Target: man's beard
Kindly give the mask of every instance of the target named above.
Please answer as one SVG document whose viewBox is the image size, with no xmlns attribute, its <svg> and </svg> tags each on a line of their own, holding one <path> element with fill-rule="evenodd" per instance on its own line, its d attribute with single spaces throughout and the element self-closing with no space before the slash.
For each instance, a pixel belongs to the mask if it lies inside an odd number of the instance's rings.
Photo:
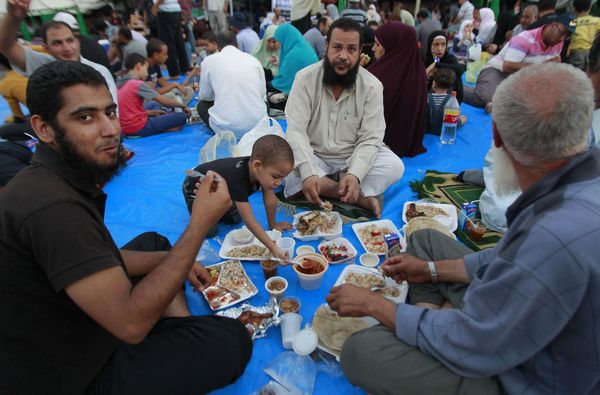
<svg viewBox="0 0 600 395">
<path fill-rule="evenodd" d="M 114 163 L 107 165 L 100 165 L 81 154 L 77 148 L 65 134 L 65 130 L 57 124 L 51 126 L 55 132 L 55 137 L 58 150 L 61 157 L 72 166 L 78 170 L 95 185 L 102 186 L 110 180 L 114 176 L 118 174 L 125 166 L 126 160 L 122 144 L 119 142 L 116 160 Z M 110 143 L 112 144 L 118 142 L 118 138 L 114 138 L 116 141 Z"/>
<path fill-rule="evenodd" d="M 518 181 L 518 178 L 514 167 L 509 156 L 503 147 L 499 148 L 493 145 L 491 149 L 492 151 L 493 165 L 492 169 L 496 186 L 496 193 L 500 196 L 510 194 L 521 191 Z"/>
<path fill-rule="evenodd" d="M 331 87 L 337 85 L 341 85 L 345 89 L 351 88 L 354 84 L 360 67 L 360 62 L 357 61 L 354 67 L 350 68 L 344 75 L 339 75 L 335 70 L 334 65 L 325 57 L 323 64 L 323 84 Z"/>
</svg>

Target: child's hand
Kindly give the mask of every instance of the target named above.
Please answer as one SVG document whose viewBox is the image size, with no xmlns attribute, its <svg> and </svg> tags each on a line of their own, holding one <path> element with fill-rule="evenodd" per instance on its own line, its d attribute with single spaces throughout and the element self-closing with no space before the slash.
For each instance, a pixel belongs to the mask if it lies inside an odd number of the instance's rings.
<svg viewBox="0 0 600 395">
<path fill-rule="evenodd" d="M 282 221 L 284 222 L 276 222 L 273 228 L 280 231 L 288 230 L 292 229 L 292 224 L 288 223 L 290 222 Z"/>
<path fill-rule="evenodd" d="M 276 258 L 282 259 L 280 263 L 283 265 L 288 265 L 287 260 L 288 262 L 290 258 L 288 254 L 280 249 L 278 248 L 277 247 L 275 251 L 272 251 L 272 255 Z"/>
</svg>

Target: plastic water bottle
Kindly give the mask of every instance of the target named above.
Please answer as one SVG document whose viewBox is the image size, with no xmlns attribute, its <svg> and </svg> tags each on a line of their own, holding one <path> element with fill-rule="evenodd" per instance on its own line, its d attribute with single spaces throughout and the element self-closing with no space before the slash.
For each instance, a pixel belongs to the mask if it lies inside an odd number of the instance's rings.
<svg viewBox="0 0 600 395">
<path fill-rule="evenodd" d="M 452 91 L 452 96 L 445 105 L 444 110 L 443 123 L 441 132 L 440 137 L 440 142 L 443 144 L 453 144 L 456 139 L 456 135 L 458 127 L 458 121 L 460 114 L 460 106 L 456 98 L 456 92 Z"/>
</svg>

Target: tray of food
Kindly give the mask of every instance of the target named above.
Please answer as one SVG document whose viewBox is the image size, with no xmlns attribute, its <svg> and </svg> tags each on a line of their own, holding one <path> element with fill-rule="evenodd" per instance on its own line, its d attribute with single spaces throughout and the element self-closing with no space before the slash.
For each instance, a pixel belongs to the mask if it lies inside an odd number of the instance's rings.
<svg viewBox="0 0 600 395">
<path fill-rule="evenodd" d="M 338 212 L 332 211 L 320 211 L 316 210 L 295 214 L 294 217 L 293 226 L 295 230 L 292 237 L 305 241 L 311 241 L 320 239 L 324 239 L 328 240 L 340 237 L 342 233 L 342 220 Z"/>
<path fill-rule="evenodd" d="M 422 217 L 432 218 L 439 222 L 453 232 L 457 229 L 458 223 L 458 217 L 456 207 L 450 204 L 441 204 L 428 202 L 408 201 L 404 204 L 402 216 L 404 223 L 409 223 L 409 221 L 415 218 Z"/>
<path fill-rule="evenodd" d="M 357 252 L 356 248 L 345 238 L 341 237 L 331 240 L 325 241 L 319 244 L 318 249 L 321 254 L 332 264 L 345 263 L 355 263 Z"/>
<path fill-rule="evenodd" d="M 212 310 L 219 310 L 233 305 L 249 298 L 257 294 L 258 290 L 246 273 L 239 260 L 231 260 L 206 267 L 211 277 L 211 284 L 202 292 Z"/>
<path fill-rule="evenodd" d="M 408 291 L 408 283 L 404 282 L 399 284 L 391 278 L 383 275 L 375 268 L 369 268 L 357 265 L 348 265 L 342 272 L 333 286 L 337 286 L 348 283 L 359 287 L 371 289 L 377 286 L 377 291 L 390 300 L 396 303 L 403 303 L 406 299 Z"/>
<path fill-rule="evenodd" d="M 270 251 L 253 235 L 246 228 L 242 228 L 231 231 L 227 234 L 223 242 L 219 251 L 220 257 L 224 259 L 253 260 L 260 260 L 270 256 Z"/>
<path fill-rule="evenodd" d="M 406 241 L 392 221 L 386 219 L 380 220 L 353 224 L 352 228 L 359 240 L 362 246 L 367 251 L 379 255 L 385 255 L 387 248 L 385 241 L 385 235 L 392 233 L 398 234 L 402 251 L 406 250 Z"/>
<path fill-rule="evenodd" d="M 438 221 L 432 218 L 426 217 L 417 217 L 412 219 L 408 223 L 403 226 L 403 232 L 406 238 L 408 238 L 412 232 L 419 230 L 426 229 L 431 229 L 436 230 L 456 240 L 455 234 L 444 225 Z"/>
</svg>

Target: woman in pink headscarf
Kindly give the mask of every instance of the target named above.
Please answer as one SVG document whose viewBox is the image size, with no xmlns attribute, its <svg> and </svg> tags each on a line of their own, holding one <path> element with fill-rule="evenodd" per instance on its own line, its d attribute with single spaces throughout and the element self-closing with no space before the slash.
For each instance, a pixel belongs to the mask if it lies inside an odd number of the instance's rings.
<svg viewBox="0 0 600 395">
<path fill-rule="evenodd" d="M 383 25 L 376 30 L 374 52 L 377 61 L 368 70 L 382 82 L 384 89 L 384 113 L 386 124 L 384 142 L 399 156 L 413 156 L 426 152 L 422 142 L 425 130 L 427 103 L 427 79 L 424 67 L 418 51 L 415 29 L 400 22 L 393 21 Z"/>
</svg>

